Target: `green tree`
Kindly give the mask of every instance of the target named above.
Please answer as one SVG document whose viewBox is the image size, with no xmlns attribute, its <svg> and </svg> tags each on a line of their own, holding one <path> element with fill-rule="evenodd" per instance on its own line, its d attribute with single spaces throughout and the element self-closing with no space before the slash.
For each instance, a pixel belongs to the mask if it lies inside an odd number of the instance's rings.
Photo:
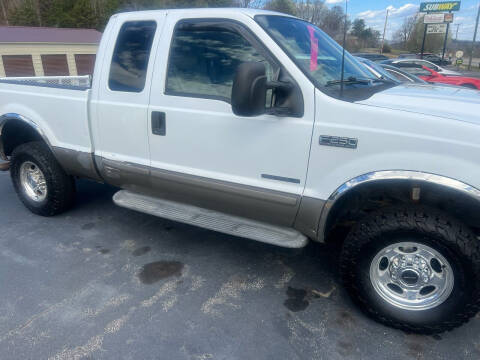
<svg viewBox="0 0 480 360">
<path fill-rule="evenodd" d="M 412 32 L 408 40 L 407 44 L 407 48 L 409 52 L 416 53 L 420 53 L 423 39 L 424 30 L 423 15 L 422 17 L 418 17 Z M 443 34 L 427 34 L 425 41 L 425 52 L 433 52 L 433 53 L 441 51 L 445 35 Z"/>
<path fill-rule="evenodd" d="M 276 11 L 292 15 L 296 15 L 296 6 L 294 1 L 292 0 L 268 0 L 266 4 L 265 5 L 265 9 L 269 10 Z"/>
<path fill-rule="evenodd" d="M 366 25 L 364 19 L 358 19 L 358 18 L 354 20 L 352 26 L 351 34 L 360 38 L 364 32 L 366 28 Z"/>
<path fill-rule="evenodd" d="M 86 28 L 95 28 L 98 24 L 98 18 L 94 11 L 90 0 L 76 0 L 74 5 L 68 14 L 70 23 L 75 27 Z"/>
<path fill-rule="evenodd" d="M 41 26 L 37 14 L 36 7 L 36 3 L 32 0 L 25 0 L 17 7 L 12 9 L 9 14 L 9 22 L 11 25 L 26 26 Z"/>
<path fill-rule="evenodd" d="M 345 14 L 342 6 L 335 6 L 330 9 L 327 8 L 322 14 L 319 26 L 328 34 L 333 38 L 339 41 L 342 37 L 344 31 L 345 23 Z M 346 32 L 350 28 L 351 22 L 347 20 Z"/>
</svg>

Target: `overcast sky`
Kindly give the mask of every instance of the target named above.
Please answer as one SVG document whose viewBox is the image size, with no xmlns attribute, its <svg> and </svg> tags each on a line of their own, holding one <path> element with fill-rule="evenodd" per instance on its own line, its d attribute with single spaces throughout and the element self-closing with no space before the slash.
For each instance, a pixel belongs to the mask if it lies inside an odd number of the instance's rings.
<svg viewBox="0 0 480 360">
<path fill-rule="evenodd" d="M 408 0 L 349 0 L 348 9 L 349 16 L 352 20 L 356 18 L 363 18 L 366 22 L 368 26 L 383 32 L 386 10 L 388 7 L 390 9 L 386 37 L 387 39 L 391 39 L 394 33 L 403 21 L 405 17 L 413 15 L 417 12 L 422 1 Z M 480 0 L 461 0 L 461 10 L 454 13 L 454 25 L 451 29 L 453 37 L 455 38 L 457 28 L 455 24 L 461 24 L 458 33 L 458 38 L 465 40 L 472 40 L 473 36 L 476 16 Z M 325 0 L 328 5 L 340 5 L 344 6 L 346 0 Z M 477 36 L 477 40 L 480 38 L 480 32 Z"/>
</svg>

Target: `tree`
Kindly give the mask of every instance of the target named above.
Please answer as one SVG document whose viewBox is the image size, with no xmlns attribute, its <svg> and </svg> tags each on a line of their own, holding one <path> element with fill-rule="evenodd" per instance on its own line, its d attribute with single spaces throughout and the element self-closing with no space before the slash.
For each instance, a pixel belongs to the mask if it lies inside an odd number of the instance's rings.
<svg viewBox="0 0 480 360">
<path fill-rule="evenodd" d="M 265 9 L 276 11 L 292 15 L 296 15 L 296 6 L 294 1 L 292 0 L 268 0 L 265 6 Z"/>
<path fill-rule="evenodd" d="M 364 19 L 358 19 L 358 18 L 353 21 L 351 34 L 360 38 L 364 32 L 366 28 L 366 25 Z"/>
<path fill-rule="evenodd" d="M 12 9 L 9 14 L 10 25 L 31 26 L 40 26 L 39 20 L 37 16 L 36 5 L 33 0 L 26 0 L 17 7 Z"/>
<path fill-rule="evenodd" d="M 416 16 L 410 16 L 412 17 L 405 18 L 402 24 L 399 29 L 395 32 L 394 36 L 394 40 L 398 43 L 401 44 L 403 49 L 407 49 L 407 44 L 415 28 L 416 20 Z"/>
<path fill-rule="evenodd" d="M 238 0 L 238 6 L 242 7 L 243 8 L 257 8 L 261 7 L 263 1 L 261 0 Z"/>
<path fill-rule="evenodd" d="M 111 15 L 117 12 L 148 9 L 175 8 L 198 7 L 221 7 L 238 6 L 240 0 L 0 0 L 2 5 L 6 4 L 11 6 L 5 7 L 10 21 L 13 25 L 67 27 L 79 27 L 96 28 L 102 31 Z M 241 0 L 244 5 L 251 6 L 258 5 L 260 0 Z"/>
<path fill-rule="evenodd" d="M 322 14 L 328 9 L 323 1 L 319 0 L 301 0 L 297 1 L 296 10 L 296 16 L 308 21 L 316 25 L 320 25 L 320 23 L 322 18 Z"/>
<path fill-rule="evenodd" d="M 417 18 L 414 27 L 409 38 L 407 42 L 407 51 L 414 53 L 419 53 L 421 50 L 422 40 L 423 42 L 424 27 L 423 16 Z M 425 52 L 437 52 L 441 50 L 443 46 L 444 34 L 427 34 L 425 41 Z"/>
<path fill-rule="evenodd" d="M 330 9 L 326 9 L 322 14 L 319 25 L 325 32 L 338 41 L 343 37 L 344 28 L 345 20 L 345 14 L 342 6 L 335 6 Z M 351 22 L 347 20 L 347 25 L 346 32 L 350 28 Z"/>
</svg>

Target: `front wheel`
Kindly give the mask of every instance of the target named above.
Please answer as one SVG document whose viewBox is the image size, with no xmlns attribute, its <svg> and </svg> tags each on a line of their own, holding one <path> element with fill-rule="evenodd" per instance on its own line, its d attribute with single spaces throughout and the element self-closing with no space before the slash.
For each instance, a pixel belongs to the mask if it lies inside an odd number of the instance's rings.
<svg viewBox="0 0 480 360">
<path fill-rule="evenodd" d="M 66 174 L 53 155 L 47 145 L 41 142 L 31 142 L 20 145 L 13 151 L 10 168 L 12 181 L 16 192 L 23 203 L 29 210 L 36 214 L 44 216 L 51 216 L 59 214 L 67 210 L 73 204 L 75 193 L 75 186 L 74 179 L 70 176 Z"/>
<path fill-rule="evenodd" d="M 341 270 L 344 283 L 352 296 L 371 317 L 387 325 L 408 331 L 422 333 L 437 333 L 452 329 L 467 321 L 478 312 L 480 304 L 480 252 L 477 239 L 469 228 L 446 215 L 435 210 L 425 208 L 405 207 L 384 210 L 368 217 L 359 223 L 348 236 L 342 249 Z"/>
</svg>

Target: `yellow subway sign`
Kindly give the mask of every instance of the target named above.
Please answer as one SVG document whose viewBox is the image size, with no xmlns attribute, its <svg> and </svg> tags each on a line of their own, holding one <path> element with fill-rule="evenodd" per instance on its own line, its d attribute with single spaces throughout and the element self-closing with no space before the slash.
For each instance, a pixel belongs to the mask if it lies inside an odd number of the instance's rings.
<svg viewBox="0 0 480 360">
<path fill-rule="evenodd" d="M 420 5 L 420 12 L 442 12 L 459 11 L 460 7 L 461 1 L 449 1 L 445 2 L 422 2 Z"/>
</svg>

